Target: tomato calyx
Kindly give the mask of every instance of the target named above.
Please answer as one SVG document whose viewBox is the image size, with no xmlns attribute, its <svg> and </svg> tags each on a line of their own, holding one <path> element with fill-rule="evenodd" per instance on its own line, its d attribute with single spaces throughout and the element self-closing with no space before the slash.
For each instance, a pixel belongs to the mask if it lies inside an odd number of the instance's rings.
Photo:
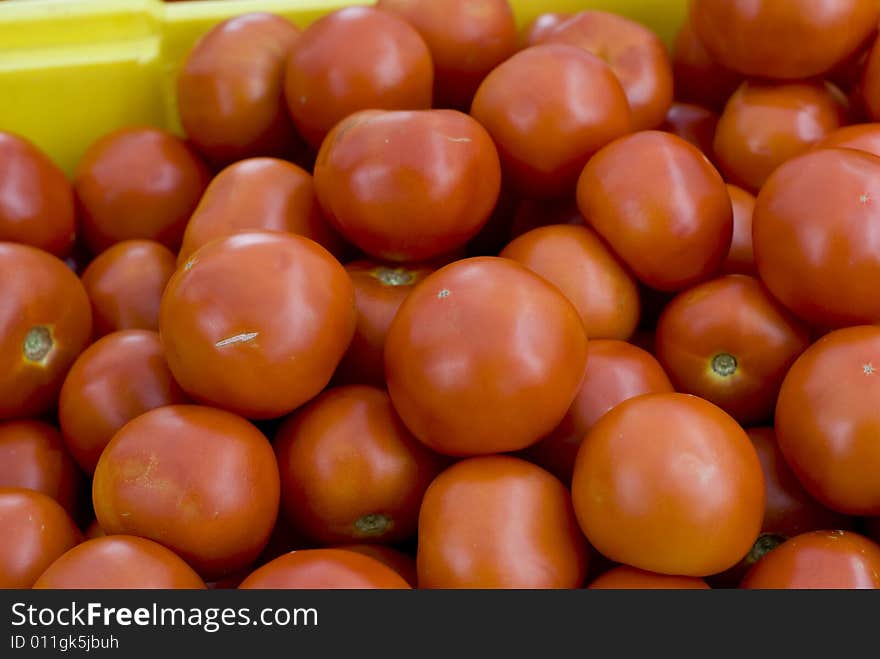
<svg viewBox="0 0 880 659">
<path fill-rule="evenodd" d="M 768 553 L 780 545 L 788 539 L 787 537 L 779 534 L 765 533 L 760 535 L 749 552 L 744 561 L 746 568 L 750 567 L 756 563 Z"/>
<path fill-rule="evenodd" d="M 43 363 L 51 352 L 54 346 L 54 341 L 50 327 L 40 325 L 32 327 L 27 333 L 22 345 L 22 353 L 26 361 L 37 363 Z"/>
<path fill-rule="evenodd" d="M 375 537 L 382 536 L 392 528 L 393 522 L 389 516 L 379 513 L 371 513 L 358 518 L 354 523 L 354 527 L 359 537 Z"/>
<path fill-rule="evenodd" d="M 371 275 L 383 284 L 387 286 L 406 286 L 411 284 L 416 276 L 413 273 L 403 268 L 398 268 L 378 267 L 373 270 Z"/>
<path fill-rule="evenodd" d="M 711 365 L 712 372 L 717 375 L 724 378 L 730 377 L 736 373 L 738 367 L 738 363 L 735 357 L 728 353 L 719 353 L 712 358 Z"/>
</svg>

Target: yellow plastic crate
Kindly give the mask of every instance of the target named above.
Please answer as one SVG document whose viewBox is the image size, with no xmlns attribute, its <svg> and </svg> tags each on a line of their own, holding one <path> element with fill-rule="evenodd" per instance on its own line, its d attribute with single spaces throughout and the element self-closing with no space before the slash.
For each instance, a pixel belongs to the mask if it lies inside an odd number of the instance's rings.
<svg viewBox="0 0 880 659">
<path fill-rule="evenodd" d="M 229 17 L 251 11 L 267 11 L 286 16 L 302 28 L 329 11 L 349 5 L 372 3 L 361 0 L 218 0 L 164 3 L 159 0 L 8 0 L 0 3 L 0 129 L 24 135 L 43 149 L 70 174 L 85 148 L 101 135 L 125 125 L 156 125 L 180 133 L 175 97 L 175 79 L 179 65 L 196 40 L 213 25 Z M 510 0 L 521 27 L 542 12 L 605 9 L 639 20 L 670 43 L 686 12 L 686 0 Z"/>
</svg>

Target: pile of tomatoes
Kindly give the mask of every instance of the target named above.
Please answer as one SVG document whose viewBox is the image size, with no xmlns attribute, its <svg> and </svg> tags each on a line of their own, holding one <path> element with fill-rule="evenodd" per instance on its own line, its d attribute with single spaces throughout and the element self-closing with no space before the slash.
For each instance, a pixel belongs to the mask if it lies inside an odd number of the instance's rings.
<svg viewBox="0 0 880 659">
<path fill-rule="evenodd" d="M 72 181 L 24 137 L 0 132 L 0 586 L 18 588 L 798 588 L 880 587 L 880 152 L 880 69 L 876 0 L 694 0 L 671 54 L 651 29 L 603 11 L 542 15 L 519 34 L 508 0 L 379 0 L 376 6 L 338 9 L 302 30 L 279 16 L 255 13 L 232 18 L 204 34 L 179 69 L 177 99 L 185 139 L 156 128 L 130 127 L 107 134 L 84 153 Z"/>
</svg>

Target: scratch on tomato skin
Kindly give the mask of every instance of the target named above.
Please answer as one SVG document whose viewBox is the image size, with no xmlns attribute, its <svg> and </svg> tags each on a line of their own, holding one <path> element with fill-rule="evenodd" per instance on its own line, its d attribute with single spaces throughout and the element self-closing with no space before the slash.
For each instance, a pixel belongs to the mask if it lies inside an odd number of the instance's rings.
<svg viewBox="0 0 880 659">
<path fill-rule="evenodd" d="M 215 343 L 215 347 L 224 347 L 228 345 L 239 343 L 245 343 L 251 341 L 259 336 L 259 332 L 250 332 L 246 333 L 241 333 L 222 340 Z"/>
</svg>

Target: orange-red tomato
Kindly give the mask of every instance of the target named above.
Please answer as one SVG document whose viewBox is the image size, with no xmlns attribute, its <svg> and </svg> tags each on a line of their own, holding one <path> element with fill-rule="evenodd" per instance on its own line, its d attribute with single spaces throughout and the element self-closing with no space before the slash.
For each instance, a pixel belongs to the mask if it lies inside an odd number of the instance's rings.
<svg viewBox="0 0 880 659">
<path fill-rule="evenodd" d="M 275 232 L 239 233 L 211 243 L 196 252 L 173 276 L 163 297 L 160 312 L 160 332 L 169 367 L 182 388 L 193 398 L 253 418 L 275 418 L 288 413 L 319 393 L 326 386 L 353 337 L 356 320 L 353 286 L 343 267 L 321 246 L 305 237 Z"/>
<path fill-rule="evenodd" d="M 176 267 L 175 255 L 160 243 L 150 240 L 127 240 L 114 245 L 96 257 L 83 272 L 81 279 L 91 302 L 95 335 L 99 337 L 116 331 L 129 329 L 158 330 L 158 318 L 161 296 Z"/>
<path fill-rule="evenodd" d="M 301 235 L 316 241 L 338 257 L 344 250 L 341 239 L 328 225 L 321 212 L 315 197 L 312 175 L 296 165 L 276 158 L 251 158 L 234 163 L 223 170 L 212 180 L 188 222 L 177 262 L 183 263 L 198 249 L 212 240 L 245 231 L 261 230 L 280 231 Z"/>
<path fill-rule="evenodd" d="M 665 574 L 701 577 L 717 573 L 735 565 L 751 548 L 760 531 L 765 507 L 765 488 L 760 462 L 755 450 L 742 428 L 719 408 L 700 398 L 678 393 L 642 395 L 619 404 L 597 422 L 582 443 L 574 468 L 572 494 L 577 518 L 589 541 L 597 550 L 613 560 L 642 569 Z"/>
<path fill-rule="evenodd" d="M 670 106 L 661 130 L 674 134 L 696 146 L 705 155 L 711 158 L 713 154 L 713 144 L 719 117 L 714 111 L 699 105 L 677 102 Z"/>
<path fill-rule="evenodd" d="M 864 151 L 876 156 L 880 156 L 880 124 L 873 123 L 844 126 L 831 133 L 815 145 L 816 148 L 846 148 Z"/>
<path fill-rule="evenodd" d="M 508 186 L 527 196 L 546 198 L 559 197 L 571 192 L 584 165 L 594 153 L 609 142 L 631 131 L 630 113 L 623 89 L 611 69 L 600 59 L 580 48 L 563 44 L 549 44 L 529 48 L 516 54 L 491 72 L 478 89 L 470 112 L 488 131 L 497 145 Z"/>
<path fill-rule="evenodd" d="M 383 545 L 369 544 L 356 544 L 352 545 L 343 545 L 336 548 L 361 554 L 375 559 L 394 570 L 414 589 L 417 585 L 417 574 L 416 561 L 411 556 L 400 551 Z"/>
<path fill-rule="evenodd" d="M 510 228 L 510 238 L 516 238 L 534 229 L 551 225 L 565 225 L 584 226 L 586 222 L 573 197 L 550 201 L 526 199 L 516 205 Z"/>
<path fill-rule="evenodd" d="M 542 41 L 561 24 L 571 17 L 571 14 L 559 12 L 546 12 L 538 15 L 523 29 L 520 39 L 521 46 L 525 48 L 537 45 Z"/>
<path fill-rule="evenodd" d="M 427 45 L 417 31 L 397 15 L 371 7 L 349 7 L 332 12 L 311 24 L 293 44 L 287 63 L 284 89 L 289 112 L 300 134 L 316 149 L 333 126 L 350 114 L 363 109 L 410 110 L 428 109 L 431 105 L 434 76 L 432 58 Z"/>
<path fill-rule="evenodd" d="M 27 489 L 0 487 L 0 529 L 4 540 L 0 544 L 0 589 L 19 589 L 30 588 L 46 568 L 62 554 L 82 541 L 81 533 L 65 510 L 53 499 L 39 492 Z"/>
<path fill-rule="evenodd" d="M 619 566 L 602 574 L 589 585 L 589 589 L 658 590 L 666 589 L 675 590 L 684 590 L 709 589 L 709 585 L 704 580 L 694 577 L 685 577 L 653 573 L 628 566 Z"/>
<path fill-rule="evenodd" d="M 586 568 L 586 544 L 575 520 L 569 492 L 555 477 L 537 466 L 510 456 L 486 456 L 464 460 L 450 467 L 434 480 L 425 495 L 419 518 L 417 565 L 420 588 L 580 588 L 584 580 Z"/>
<path fill-rule="evenodd" d="M 757 269 L 755 265 L 752 241 L 752 225 L 754 209 L 756 201 L 755 197 L 748 192 L 729 183 L 727 187 L 731 201 L 733 212 L 733 236 L 730 249 L 721 270 L 722 274 L 739 274 L 757 276 Z"/>
<path fill-rule="evenodd" d="M 395 570 L 376 559 L 356 552 L 339 549 L 314 549 L 294 551 L 283 555 L 257 569 L 244 579 L 238 588 L 247 589 L 411 589 L 410 585 Z"/>
<path fill-rule="evenodd" d="M 78 358 L 70 370 L 64 382 L 59 399 L 58 416 L 65 443 L 78 464 L 89 474 L 94 473 L 99 457 L 116 432 L 129 421 L 149 410 L 168 405 L 187 402 L 187 398 L 173 378 L 165 360 L 163 349 L 157 333 L 144 330 L 125 330 L 107 335 L 86 349 Z"/>
<path fill-rule="evenodd" d="M 690 20 L 686 20 L 677 35 L 674 43 L 672 56 L 674 77 L 675 97 L 681 101 L 703 105 L 716 110 L 721 110 L 742 81 L 743 76 L 724 68 L 715 61 L 697 36 Z"/>
<path fill-rule="evenodd" d="M 674 392 L 673 386 L 659 362 L 645 350 L 625 342 L 616 340 L 590 340 L 587 351 L 588 365 L 581 388 L 563 420 L 548 436 L 527 449 L 525 453 L 528 458 L 549 471 L 566 483 L 571 483 L 576 456 L 582 442 L 595 423 L 607 412 L 624 401 L 643 394 Z"/>
<path fill-rule="evenodd" d="M 66 552 L 51 564 L 35 582 L 34 589 L 205 589 L 205 583 L 191 567 L 169 549 L 154 541 L 129 535 L 113 535 L 88 540 Z"/>
<path fill-rule="evenodd" d="M 254 156 L 290 154 L 298 141 L 284 102 L 283 85 L 287 54 L 301 32 L 297 27 L 282 17 L 266 13 L 248 13 L 225 20 L 205 33 L 189 53 L 177 78 L 178 107 L 183 128 L 193 144 L 213 162 L 226 163 Z"/>
<path fill-rule="evenodd" d="M 554 225 L 535 229 L 518 237 L 500 252 L 500 256 L 517 261 L 557 286 L 578 310 L 590 338 L 627 340 L 634 332 L 640 319 L 640 299 L 636 283 L 614 255 L 591 229 L 583 226 Z"/>
<path fill-rule="evenodd" d="M 657 131 L 646 131 L 614 141 L 593 157 L 584 169 L 578 183 L 577 195 L 579 208 L 589 223 L 644 284 L 662 291 L 681 290 L 710 278 L 720 267 L 731 245 L 733 226 L 732 206 L 724 181 L 704 155 L 695 147 L 677 136 Z"/>
<path fill-rule="evenodd" d="M 0 302 L 0 420 L 39 415 L 48 412 L 55 403 L 67 370 L 88 342 L 92 327 L 89 299 L 80 281 L 64 262 L 36 248 L 10 243 L 0 243 L 0 270 L 3 274 Z"/>
<path fill-rule="evenodd" d="M 93 480 L 93 501 L 99 525 L 109 534 L 129 534 L 156 540 L 176 553 L 204 577 L 213 578 L 227 575 L 250 565 L 265 547 L 276 521 L 280 494 L 278 468 L 270 443 L 253 425 L 231 413 L 206 407 L 175 405 L 152 410 L 127 423 L 114 437 L 100 457 Z"/>
<path fill-rule="evenodd" d="M 38 148 L 26 139 L 0 130 L 0 240 L 31 245 L 63 258 L 71 252 L 75 238 L 75 220 L 73 188 L 63 172 Z"/>
<path fill-rule="evenodd" d="M 367 110 L 353 114 L 339 123 L 330 133 L 319 151 L 315 167 L 315 191 L 326 216 L 343 236 L 372 257 L 393 261 L 419 261 L 441 256 L 464 245 L 480 231 L 495 207 L 501 187 L 501 171 L 498 155 L 491 138 L 484 128 L 470 116 L 454 110 L 399 111 Z"/>
<path fill-rule="evenodd" d="M 442 467 L 441 458 L 427 449 L 410 434 L 396 413 L 386 392 L 370 386 L 354 385 L 328 389 L 282 424 L 275 438 L 274 445 L 280 472 L 283 510 L 295 527 L 313 539 L 326 543 L 369 541 L 391 543 L 407 539 L 416 533 L 419 508 L 425 491 Z"/>
<path fill-rule="evenodd" d="M 53 427 L 43 422 L 34 420 L 19 420 L 0 423 L 0 487 L 14 487 L 35 490 L 53 498 L 73 517 L 77 517 L 83 483 L 82 475 L 67 450 L 59 432 Z"/>
<path fill-rule="evenodd" d="M 512 260 L 495 257 L 478 257 L 453 263 L 426 277 L 402 304 L 388 332 L 385 351 L 386 380 L 395 409 L 415 436 L 434 450 L 449 455 L 465 456 L 518 450 L 536 442 L 560 422 L 572 402 L 583 379 L 586 363 L 587 337 L 577 309 L 553 285 Z"/>
</svg>

